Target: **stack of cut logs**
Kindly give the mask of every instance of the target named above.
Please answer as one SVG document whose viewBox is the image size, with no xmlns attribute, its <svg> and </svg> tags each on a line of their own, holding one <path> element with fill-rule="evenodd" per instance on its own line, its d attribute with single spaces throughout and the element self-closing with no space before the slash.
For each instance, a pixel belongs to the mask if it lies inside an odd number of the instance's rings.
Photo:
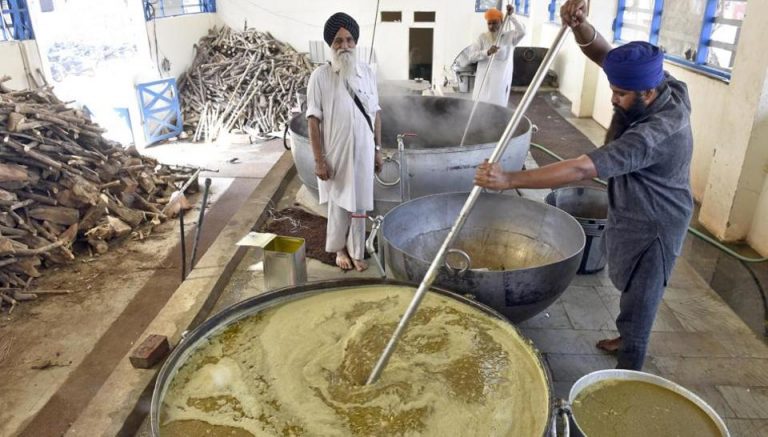
<svg viewBox="0 0 768 437">
<path fill-rule="evenodd" d="M 185 127 L 192 136 L 194 141 L 213 141 L 221 134 L 236 130 L 261 138 L 282 129 L 289 120 L 290 110 L 296 100 L 296 91 L 306 87 L 312 67 L 306 54 L 299 53 L 289 45 L 277 40 L 269 34 L 254 30 L 234 31 L 228 27 L 214 28 L 195 45 L 196 55 L 192 65 L 179 80 L 179 90 Z"/>
<path fill-rule="evenodd" d="M 103 130 L 93 123 L 78 110 L 70 108 L 47 88 L 14 92 L 2 84 L 11 78 L 3 77 L 0 81 L 0 310 L 5 306 L 13 308 L 18 301 L 34 299 L 39 293 L 30 288 L 32 279 L 39 276 L 41 266 L 65 263 L 74 259 L 72 244 L 77 241 L 87 243 L 83 248 L 93 252 L 102 253 L 108 250 L 108 240 L 128 235 L 141 226 L 141 230 L 177 213 L 175 184 L 189 176 L 140 155 L 132 148 L 127 150 L 102 137 Z"/>
</svg>

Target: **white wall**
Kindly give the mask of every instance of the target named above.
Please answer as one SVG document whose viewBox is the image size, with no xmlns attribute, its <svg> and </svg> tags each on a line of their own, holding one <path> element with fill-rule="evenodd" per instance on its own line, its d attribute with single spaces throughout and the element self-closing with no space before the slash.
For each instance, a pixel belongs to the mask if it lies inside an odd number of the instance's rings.
<svg viewBox="0 0 768 437">
<path fill-rule="evenodd" d="M 752 222 L 752 227 L 747 237 L 747 240 L 750 246 L 765 256 L 768 256 L 768 178 L 766 178 L 757 204 L 755 208 L 755 213 Z M 768 172 L 768 168 L 764 171 Z"/>
<path fill-rule="evenodd" d="M 434 28 L 433 81 L 442 81 L 444 69 L 450 65 L 461 50 L 472 43 L 480 33 L 486 30 L 483 14 L 474 12 L 474 2 L 463 0 L 424 0 L 417 2 L 405 0 L 381 0 L 380 11 L 402 11 L 402 23 L 377 23 L 375 49 L 378 61 L 377 71 L 380 80 L 402 80 L 408 78 L 408 49 L 409 27 L 425 27 Z M 376 2 L 370 1 L 337 0 L 330 2 L 311 2 L 307 3 L 277 2 L 266 0 L 217 0 L 217 13 L 224 23 L 235 28 L 242 28 L 246 20 L 249 27 L 271 32 L 275 37 L 289 43 L 300 51 L 309 51 L 309 41 L 323 39 L 323 26 L 327 18 L 335 12 L 343 11 L 354 17 L 361 27 L 359 47 L 370 47 L 375 15 Z M 414 11 L 435 11 L 436 23 L 413 23 Z M 524 25 L 528 20 L 524 17 L 518 17 Z M 529 36 L 523 40 L 523 46 L 531 40 Z"/>
<path fill-rule="evenodd" d="M 193 46 L 214 26 L 222 26 L 217 14 L 207 13 L 200 13 L 163 18 L 159 18 L 146 23 L 146 28 L 149 38 L 150 50 L 153 60 L 155 55 L 155 31 L 157 36 L 160 62 L 165 57 L 170 61 L 170 71 L 163 73 L 169 76 L 178 78 L 192 63 L 194 56 Z"/>
<path fill-rule="evenodd" d="M 13 79 L 4 83 L 8 87 L 14 89 L 25 89 L 34 87 L 34 83 L 30 83 L 28 77 L 28 73 L 32 75 L 37 82 L 42 82 L 36 69 L 41 69 L 41 61 L 36 42 L 32 40 L 30 41 L 18 41 L 0 42 L 0 77 L 8 75 Z"/>
</svg>

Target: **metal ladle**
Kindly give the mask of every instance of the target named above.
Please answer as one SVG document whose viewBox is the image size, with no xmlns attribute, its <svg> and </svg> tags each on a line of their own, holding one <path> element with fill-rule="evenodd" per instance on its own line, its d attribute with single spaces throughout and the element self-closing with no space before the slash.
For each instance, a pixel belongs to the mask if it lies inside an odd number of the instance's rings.
<svg viewBox="0 0 768 437">
<path fill-rule="evenodd" d="M 457 219 L 437 253 L 409 306 L 400 321 L 366 383 L 371 384 L 377 381 L 396 347 L 399 340 L 418 308 L 423 298 L 435 279 L 446 254 L 456 238 L 483 189 L 478 186 L 474 186 Z M 533 99 L 570 30 L 569 26 L 563 25 L 547 53 L 531 83 L 501 137 L 489 160 L 490 163 L 496 163 L 503 155 L 509 142 Z"/>
</svg>

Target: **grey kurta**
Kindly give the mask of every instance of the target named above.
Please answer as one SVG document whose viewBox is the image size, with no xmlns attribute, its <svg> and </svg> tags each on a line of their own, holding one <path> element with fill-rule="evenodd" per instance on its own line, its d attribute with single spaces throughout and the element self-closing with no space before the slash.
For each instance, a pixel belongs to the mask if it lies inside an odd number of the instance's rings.
<svg viewBox="0 0 768 437">
<path fill-rule="evenodd" d="M 656 241 L 660 243 L 665 285 L 676 259 L 680 252 L 692 212 L 693 204 L 689 176 L 693 142 L 690 124 L 691 107 L 686 85 L 666 74 L 664 89 L 648 109 L 646 116 L 635 122 L 617 139 L 589 154 L 601 178 L 608 179 L 609 211 L 605 235 L 611 280 L 618 289 L 625 290 L 639 259 Z"/>
</svg>

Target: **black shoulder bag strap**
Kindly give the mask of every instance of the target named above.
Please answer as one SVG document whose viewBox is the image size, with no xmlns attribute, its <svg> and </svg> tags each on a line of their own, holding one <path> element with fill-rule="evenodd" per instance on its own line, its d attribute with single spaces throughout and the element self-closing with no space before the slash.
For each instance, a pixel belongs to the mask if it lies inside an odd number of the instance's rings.
<svg viewBox="0 0 768 437">
<path fill-rule="evenodd" d="M 375 134 L 373 126 L 371 120 L 369 116 L 363 107 L 362 103 L 358 97 L 354 92 L 350 90 L 350 94 L 354 96 L 354 101 L 359 110 L 360 110 L 371 130 L 371 132 Z"/>
<path fill-rule="evenodd" d="M 373 126 L 373 125 L 369 116 L 365 110 L 359 98 L 350 88 L 345 81 L 344 86 L 347 90 L 350 95 L 353 99 L 357 107 L 360 111 L 364 117 L 371 131 L 375 136 L 375 132 Z M 332 65 L 330 61 L 327 64 Z"/>
</svg>

